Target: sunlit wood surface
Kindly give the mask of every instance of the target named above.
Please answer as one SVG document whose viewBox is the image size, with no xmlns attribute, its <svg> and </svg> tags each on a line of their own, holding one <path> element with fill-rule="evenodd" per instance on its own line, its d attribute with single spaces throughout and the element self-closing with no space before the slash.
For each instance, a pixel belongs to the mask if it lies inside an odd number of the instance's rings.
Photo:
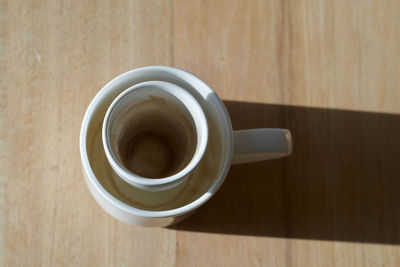
<svg viewBox="0 0 400 267">
<path fill-rule="evenodd" d="M 0 1 L 0 266 L 282 266 L 400 266 L 400 1 L 348 0 L 330 1 L 172 1 L 7 1 Z M 101 87 L 118 74 L 144 65 L 170 65 L 190 71 L 208 83 L 226 103 L 235 129 L 259 127 L 284 127 L 292 130 L 294 142 L 294 154 L 285 159 L 233 167 L 220 191 L 196 214 L 187 221 L 170 229 L 146 229 L 126 225 L 106 214 L 96 203 L 86 187 L 81 171 L 78 143 L 80 126 L 86 107 Z"/>
</svg>

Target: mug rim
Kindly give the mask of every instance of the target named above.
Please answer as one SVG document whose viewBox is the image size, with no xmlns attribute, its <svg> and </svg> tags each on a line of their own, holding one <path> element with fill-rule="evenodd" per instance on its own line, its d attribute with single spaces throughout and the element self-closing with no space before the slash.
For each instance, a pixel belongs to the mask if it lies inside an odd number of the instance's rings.
<svg viewBox="0 0 400 267">
<path fill-rule="evenodd" d="M 138 186 L 145 190 L 158 190 L 168 189 L 170 185 L 183 180 L 197 167 L 203 157 L 207 147 L 208 141 L 208 130 L 207 119 L 201 106 L 193 96 L 181 87 L 172 83 L 163 81 L 146 81 L 134 85 L 121 92 L 112 102 L 108 108 L 103 121 L 102 130 L 102 141 L 105 153 L 111 166 L 120 177 L 133 186 Z M 197 129 L 199 129 L 199 135 L 197 139 L 196 150 L 188 164 L 178 172 L 166 177 L 158 178 L 149 178 L 133 173 L 123 166 L 117 159 L 111 147 L 110 134 L 110 118 L 118 105 L 126 96 L 134 91 L 144 89 L 149 86 L 162 90 L 175 97 L 187 108 Z M 192 112 L 198 114 L 198 120 L 194 119 Z M 173 94 L 173 90 L 179 91 L 179 94 Z M 171 90 L 165 88 L 169 86 Z M 190 106 L 187 101 L 191 101 Z"/>
<path fill-rule="evenodd" d="M 175 67 L 154 65 L 132 69 L 117 76 L 110 81 L 104 86 L 97 93 L 90 103 L 85 113 L 82 123 L 80 133 L 80 152 L 82 165 L 89 190 L 93 195 L 92 189 L 105 202 L 99 203 L 103 208 L 107 207 L 117 212 L 121 211 L 131 215 L 147 218 L 163 218 L 185 214 L 195 210 L 205 203 L 215 194 L 222 184 L 226 177 L 231 164 L 233 153 L 233 131 L 229 115 L 224 104 L 217 94 L 202 80 L 193 74 Z M 87 135 L 88 127 L 99 102 L 112 90 L 114 85 L 128 79 L 132 75 L 140 72 L 144 73 L 151 71 L 158 71 L 184 80 L 192 85 L 197 84 L 203 88 L 204 92 L 199 92 L 208 95 L 212 95 L 214 100 L 216 101 L 220 110 L 224 125 L 227 129 L 225 138 L 229 139 L 225 148 L 227 155 L 226 159 L 220 171 L 219 176 L 208 190 L 198 198 L 191 202 L 183 206 L 173 209 L 158 211 L 146 210 L 133 207 L 119 200 L 108 192 L 100 183 L 97 179 L 91 167 L 86 149 L 87 145 L 86 139 Z M 95 195 L 95 199 L 100 202 L 96 197 Z"/>
</svg>

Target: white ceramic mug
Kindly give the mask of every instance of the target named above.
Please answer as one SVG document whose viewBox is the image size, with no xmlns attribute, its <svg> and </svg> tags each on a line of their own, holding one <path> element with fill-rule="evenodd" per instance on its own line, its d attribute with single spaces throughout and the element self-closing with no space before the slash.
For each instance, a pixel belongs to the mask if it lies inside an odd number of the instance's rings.
<svg viewBox="0 0 400 267">
<path fill-rule="evenodd" d="M 80 151 L 85 179 L 91 193 L 100 206 L 113 216 L 129 224 L 145 226 L 167 226 L 182 220 L 194 212 L 214 195 L 225 179 L 231 164 L 236 164 L 277 158 L 290 155 L 292 147 L 290 131 L 283 129 L 253 129 L 233 132 L 229 116 L 223 103 L 211 88 L 197 77 L 183 70 L 164 66 L 150 66 L 129 71 L 120 75 L 105 85 L 90 103 L 83 120 L 80 136 Z M 174 84 L 184 89 L 194 97 L 201 106 L 207 120 L 208 128 L 208 144 L 205 152 L 196 168 L 185 181 L 176 186 L 160 191 L 151 192 L 127 183 L 116 174 L 109 164 L 103 148 L 102 139 L 102 127 L 106 112 L 116 97 L 126 89 L 146 81 L 162 81 Z"/>
</svg>

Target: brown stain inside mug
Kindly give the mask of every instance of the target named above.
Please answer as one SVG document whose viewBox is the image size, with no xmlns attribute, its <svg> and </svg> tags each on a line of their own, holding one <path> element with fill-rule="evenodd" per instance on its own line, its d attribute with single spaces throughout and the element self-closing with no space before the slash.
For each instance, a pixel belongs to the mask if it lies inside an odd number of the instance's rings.
<svg viewBox="0 0 400 267">
<path fill-rule="evenodd" d="M 178 107 L 168 103 L 164 99 L 154 97 L 150 100 L 144 101 L 130 108 L 122 117 L 120 122 L 123 126 L 117 135 L 116 142 L 118 150 L 118 157 L 125 168 L 131 172 L 140 176 L 148 178 L 158 178 L 167 177 L 176 173 L 183 169 L 190 161 L 194 154 L 197 142 L 197 138 L 193 123 L 187 114 Z"/>
<path fill-rule="evenodd" d="M 130 143 L 124 163 L 127 169 L 131 170 L 138 175 L 150 178 L 156 178 L 168 176 L 172 174 L 175 171 L 173 167 L 176 160 L 174 148 L 166 136 L 151 132 L 143 132 L 134 137 Z"/>
</svg>

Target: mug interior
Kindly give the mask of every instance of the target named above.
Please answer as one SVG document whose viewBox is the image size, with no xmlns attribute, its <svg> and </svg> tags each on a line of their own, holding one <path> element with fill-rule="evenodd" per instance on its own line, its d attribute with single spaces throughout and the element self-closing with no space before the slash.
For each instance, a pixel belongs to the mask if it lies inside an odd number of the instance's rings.
<svg viewBox="0 0 400 267">
<path fill-rule="evenodd" d="M 111 165 L 119 174 L 123 174 L 122 178 L 132 180 L 136 183 L 143 183 L 147 178 L 160 180 L 175 175 L 176 180 L 182 178 L 196 167 L 204 153 L 207 145 L 208 135 L 207 121 L 200 105 L 192 96 L 183 89 L 173 84 L 159 81 L 151 81 L 138 84 L 124 91 L 114 100 L 106 114 L 103 124 L 103 144 L 109 161 L 113 161 Z"/>
</svg>

